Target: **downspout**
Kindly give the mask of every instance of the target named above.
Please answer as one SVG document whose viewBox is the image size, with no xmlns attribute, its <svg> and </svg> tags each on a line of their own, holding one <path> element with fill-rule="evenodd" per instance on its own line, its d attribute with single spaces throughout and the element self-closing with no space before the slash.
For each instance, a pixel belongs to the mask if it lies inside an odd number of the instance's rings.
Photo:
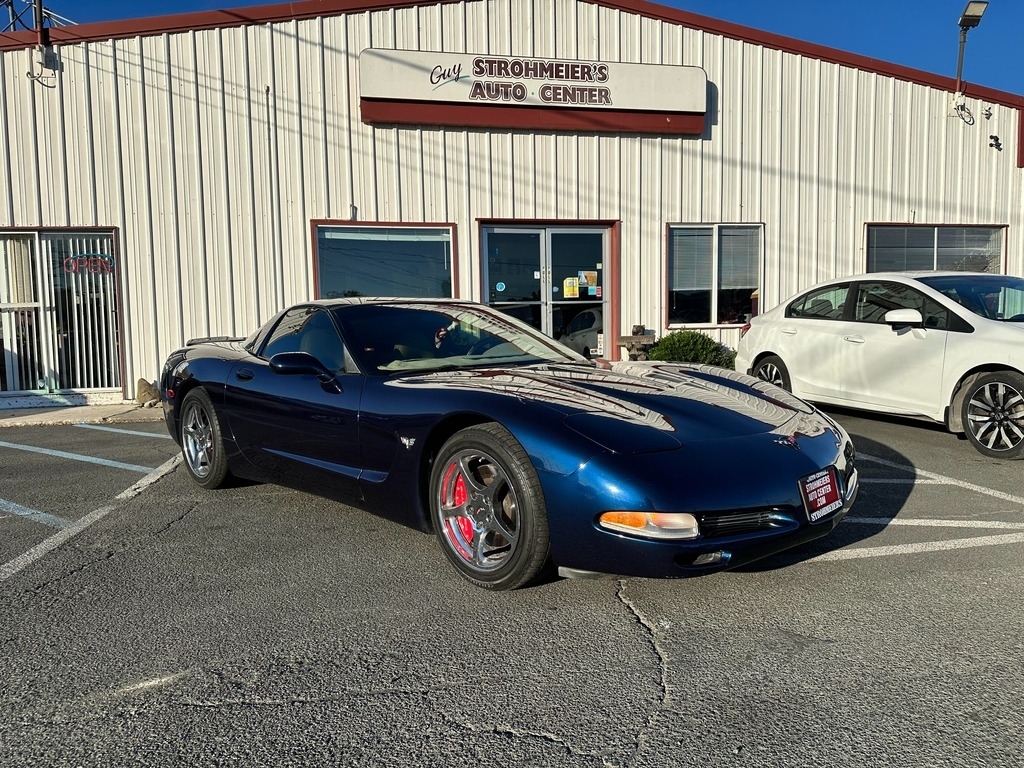
<svg viewBox="0 0 1024 768">
<path fill-rule="evenodd" d="M 49 31 L 44 25 L 45 19 L 45 12 L 42 0 L 34 0 L 34 17 L 38 48 L 41 56 L 45 59 L 45 50 L 50 46 Z"/>
</svg>

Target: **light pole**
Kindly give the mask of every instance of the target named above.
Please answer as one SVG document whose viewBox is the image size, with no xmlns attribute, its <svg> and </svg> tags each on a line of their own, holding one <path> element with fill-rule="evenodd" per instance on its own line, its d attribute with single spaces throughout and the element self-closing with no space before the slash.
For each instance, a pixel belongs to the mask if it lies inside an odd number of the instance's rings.
<svg viewBox="0 0 1024 768">
<path fill-rule="evenodd" d="M 968 30 L 978 26 L 984 13 L 987 8 L 988 2 L 983 0 L 969 0 L 958 22 L 960 28 L 959 49 L 956 77 L 956 86 L 955 92 L 958 97 L 961 91 L 963 59 Z"/>
</svg>

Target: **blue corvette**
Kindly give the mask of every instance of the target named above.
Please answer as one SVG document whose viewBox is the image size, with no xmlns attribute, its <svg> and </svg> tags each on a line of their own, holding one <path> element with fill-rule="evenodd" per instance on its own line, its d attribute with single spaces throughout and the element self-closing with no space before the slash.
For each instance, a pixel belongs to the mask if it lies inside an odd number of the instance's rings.
<svg viewBox="0 0 1024 768">
<path fill-rule="evenodd" d="M 771 384 L 725 369 L 678 364 L 627 362 L 597 365 L 515 319 L 475 303 L 453 300 L 355 298 L 308 302 L 283 311 L 250 337 L 194 340 L 169 356 L 160 381 L 166 425 L 182 448 L 186 468 L 198 485 L 213 490 L 233 476 L 285 485 L 323 495 L 435 534 L 446 556 L 462 575 L 484 589 L 513 589 L 530 583 L 551 565 L 567 576 L 599 573 L 651 577 L 683 577 L 732 568 L 827 534 L 847 512 L 858 491 L 854 449 L 846 432 L 826 415 Z"/>
</svg>

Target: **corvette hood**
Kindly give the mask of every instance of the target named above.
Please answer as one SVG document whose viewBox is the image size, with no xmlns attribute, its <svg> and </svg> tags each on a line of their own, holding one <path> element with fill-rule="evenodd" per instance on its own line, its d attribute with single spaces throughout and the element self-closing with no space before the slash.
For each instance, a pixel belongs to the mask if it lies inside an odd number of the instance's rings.
<svg viewBox="0 0 1024 768">
<path fill-rule="evenodd" d="M 406 378 L 406 384 L 418 383 L 479 392 L 490 391 L 537 403 L 560 413 L 565 425 L 609 450 L 620 452 L 669 450 L 696 441 L 734 438 L 757 434 L 819 434 L 830 426 L 814 409 L 788 393 L 754 378 L 723 368 L 662 363 L 623 362 L 606 369 L 572 365 L 545 365 L 497 369 L 477 369 L 436 373 Z"/>
</svg>

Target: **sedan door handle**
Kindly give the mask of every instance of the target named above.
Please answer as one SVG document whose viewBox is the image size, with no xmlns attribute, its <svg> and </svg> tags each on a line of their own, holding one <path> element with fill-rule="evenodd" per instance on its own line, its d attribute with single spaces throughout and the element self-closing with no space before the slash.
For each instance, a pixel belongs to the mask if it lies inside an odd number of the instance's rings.
<svg viewBox="0 0 1024 768">
<path fill-rule="evenodd" d="M 246 369 L 241 369 L 236 372 L 236 378 L 241 381 L 249 381 L 254 378 L 254 374 L 252 370 Z"/>
<path fill-rule="evenodd" d="M 865 343 L 864 337 L 856 335 L 848 335 L 843 337 L 843 340 L 848 342 L 857 344 L 861 344 Z"/>
<path fill-rule="evenodd" d="M 784 335 L 791 336 L 796 335 L 797 331 L 795 328 L 789 327 L 780 328 L 779 332 Z"/>
</svg>

